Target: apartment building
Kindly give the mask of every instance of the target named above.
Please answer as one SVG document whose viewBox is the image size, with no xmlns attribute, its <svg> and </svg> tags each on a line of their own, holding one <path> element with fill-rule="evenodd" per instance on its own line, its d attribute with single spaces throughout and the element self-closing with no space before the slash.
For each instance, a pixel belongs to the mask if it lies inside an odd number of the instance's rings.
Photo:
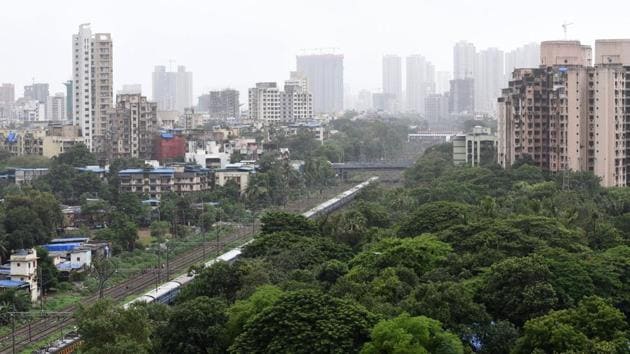
<svg viewBox="0 0 630 354">
<path fill-rule="evenodd" d="M 201 95 L 198 102 L 197 109 L 200 112 L 208 112 L 210 119 L 216 119 L 239 118 L 240 114 L 239 91 L 232 89 L 226 89 L 218 91 L 211 91 L 207 94 Z"/>
<path fill-rule="evenodd" d="M 139 94 L 123 94 L 116 97 L 116 109 L 115 113 L 110 114 L 110 133 L 107 138 L 108 142 L 108 157 L 115 158 L 140 158 L 147 159 L 151 158 L 153 140 L 158 131 L 157 108 L 157 104 L 153 102 L 149 102 L 146 97 Z"/>
<path fill-rule="evenodd" d="M 320 113 L 331 114 L 343 111 L 344 81 L 344 69 L 343 64 L 344 56 L 339 54 L 312 54 L 297 56 L 296 61 L 297 72 L 298 72 L 308 79 L 308 89 L 313 95 L 313 108 L 315 113 Z"/>
<path fill-rule="evenodd" d="M 78 33 L 73 35 L 72 44 L 73 51 L 72 55 L 73 77 L 72 93 L 74 97 L 72 110 L 74 124 L 80 126 L 87 146 L 93 152 L 103 152 L 105 141 L 105 134 L 108 130 L 108 119 L 109 111 L 112 107 L 113 97 L 113 47 L 110 33 L 97 33 L 93 35 L 90 28 L 90 24 L 81 24 Z"/>
<path fill-rule="evenodd" d="M 541 64 L 539 68 L 517 69 L 513 72 L 508 88 L 504 89 L 499 100 L 498 129 L 498 162 L 507 168 L 519 159 L 527 158 L 543 169 L 555 172 L 567 170 L 580 171 L 591 171 L 601 178 L 602 186 L 626 186 L 630 181 L 628 174 L 630 127 L 630 40 L 596 40 L 595 45 L 595 63 L 593 64 L 591 47 L 582 45 L 579 41 L 550 41 L 541 43 Z"/>
<path fill-rule="evenodd" d="M 249 119 L 265 126 L 276 125 L 282 122 L 294 122 L 300 120 L 313 119 L 313 99 L 311 94 L 308 90 L 304 80 L 293 79 L 285 81 L 284 91 L 280 90 L 275 82 L 267 82 L 257 83 L 255 88 L 250 88 L 248 92 L 249 112 Z"/>
<path fill-rule="evenodd" d="M 214 181 L 211 171 L 205 168 L 187 167 L 167 167 L 144 169 L 127 169 L 119 171 L 120 185 L 120 191 L 134 193 L 156 199 L 160 199 L 162 194 L 172 192 L 182 195 L 183 194 L 203 191 L 211 189 Z"/>
</svg>

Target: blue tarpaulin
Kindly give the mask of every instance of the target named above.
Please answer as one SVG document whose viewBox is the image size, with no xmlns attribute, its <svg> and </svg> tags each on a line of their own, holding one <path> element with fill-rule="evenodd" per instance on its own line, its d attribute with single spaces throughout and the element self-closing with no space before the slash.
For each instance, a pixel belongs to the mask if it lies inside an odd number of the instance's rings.
<svg viewBox="0 0 630 354">
<path fill-rule="evenodd" d="M 70 251 L 82 245 L 82 243 L 59 243 L 55 244 L 48 244 L 44 245 L 44 248 L 51 252 Z"/>
</svg>

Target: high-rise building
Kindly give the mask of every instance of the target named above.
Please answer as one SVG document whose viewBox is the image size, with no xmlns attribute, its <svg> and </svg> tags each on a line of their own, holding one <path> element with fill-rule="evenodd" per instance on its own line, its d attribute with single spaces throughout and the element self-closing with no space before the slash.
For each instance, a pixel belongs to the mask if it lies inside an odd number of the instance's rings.
<svg viewBox="0 0 630 354">
<path fill-rule="evenodd" d="M 298 78 L 294 76 L 292 79 L 285 81 L 284 87 L 284 91 L 280 93 L 281 103 L 282 121 L 287 122 L 293 122 L 301 120 L 313 119 L 313 99 L 312 95 L 308 90 L 308 84 L 306 78 Z"/>
<path fill-rule="evenodd" d="M 33 83 L 32 85 L 28 85 L 24 87 L 24 98 L 34 100 L 44 104 L 47 102 L 49 95 L 49 84 L 45 83 Z"/>
<path fill-rule="evenodd" d="M 207 94 L 199 97 L 198 112 L 208 112 L 211 119 L 216 119 L 239 118 L 240 114 L 239 91 L 232 89 L 226 89 L 218 91 L 211 91 Z"/>
<path fill-rule="evenodd" d="M 158 131 L 157 110 L 157 104 L 153 102 L 149 102 L 146 97 L 139 94 L 123 94 L 116 97 L 116 110 L 110 114 L 110 125 L 109 150 L 107 156 L 110 158 L 133 158 L 150 159 L 152 154 L 152 143 L 154 138 Z"/>
<path fill-rule="evenodd" d="M 329 54 L 317 54 L 313 55 L 307 55 L 297 56 L 297 71 L 305 76 L 308 80 L 308 88 L 313 97 L 313 108 L 315 113 L 336 113 L 343 110 L 344 83 L 343 72 L 343 55 Z"/>
<path fill-rule="evenodd" d="M 265 125 L 271 125 L 281 121 L 280 92 L 275 82 L 260 82 L 262 83 L 257 83 L 255 88 L 250 88 L 248 91 L 249 115 L 250 120 L 263 123 Z"/>
<path fill-rule="evenodd" d="M 11 118 L 14 105 L 15 105 L 15 85 L 8 83 L 3 83 L 0 87 L 0 118 L 4 118 L 6 119 Z"/>
<path fill-rule="evenodd" d="M 69 122 L 73 122 L 73 96 L 74 98 L 73 91 L 73 80 L 69 80 L 63 83 L 66 88 L 66 106 L 65 104 L 66 113 L 65 120 Z"/>
<path fill-rule="evenodd" d="M 450 81 L 452 78 L 451 72 L 447 71 L 437 71 L 436 76 L 436 88 L 435 92 L 439 94 L 447 92 L 450 90 Z"/>
<path fill-rule="evenodd" d="M 393 96 L 395 100 L 395 109 L 399 111 L 402 101 L 402 64 L 401 57 L 396 55 L 387 55 L 382 58 L 382 85 L 383 93 Z"/>
<path fill-rule="evenodd" d="M 475 81 L 475 110 L 478 112 L 490 113 L 494 115 L 496 108 L 497 99 L 500 95 L 501 89 L 504 85 L 504 52 L 496 48 L 489 48 L 478 52 L 477 63 L 474 77 Z"/>
<path fill-rule="evenodd" d="M 81 128 L 81 132 L 89 149 L 95 153 L 103 152 L 105 135 L 108 130 L 107 124 L 109 112 L 112 108 L 113 94 L 113 49 L 111 35 L 107 33 L 97 33 L 93 35 L 89 24 L 81 24 L 78 33 L 73 35 L 72 41 L 73 85 L 72 89 L 74 98 L 73 106 L 73 122 Z"/>
<path fill-rule="evenodd" d="M 356 109 L 360 111 L 366 111 L 371 109 L 372 107 L 372 94 L 370 91 L 366 90 L 360 90 L 358 93 L 358 97 L 356 105 Z"/>
<path fill-rule="evenodd" d="M 307 83 L 305 80 L 294 79 L 285 81 L 284 91 L 280 91 L 275 82 L 269 82 L 257 83 L 255 88 L 250 88 L 248 92 L 249 110 L 249 119 L 261 123 L 266 126 L 281 123 L 288 123 L 300 120 L 307 120 L 313 118 L 313 97 L 306 87 Z"/>
<path fill-rule="evenodd" d="M 412 112 L 423 113 L 425 109 L 425 98 L 435 92 L 435 67 L 421 55 L 411 55 L 406 58 L 406 102 L 407 110 Z"/>
<path fill-rule="evenodd" d="M 66 112 L 66 96 L 62 93 L 57 93 L 53 96 L 49 96 L 46 102 L 46 120 L 60 122 L 66 120 L 67 115 Z"/>
<path fill-rule="evenodd" d="M 152 76 L 152 98 L 158 105 L 158 110 L 163 111 L 176 111 L 183 113 L 185 109 L 193 107 L 193 83 L 192 72 L 186 70 L 185 66 L 178 66 L 176 71 L 167 71 L 165 66 L 155 66 Z"/>
<path fill-rule="evenodd" d="M 449 113 L 454 114 L 471 114 L 475 112 L 474 99 L 474 79 L 470 78 L 465 79 L 455 79 L 450 81 L 449 104 Z"/>
<path fill-rule="evenodd" d="M 516 68 L 533 68 L 538 67 L 540 60 L 540 45 L 537 43 L 530 43 L 515 49 L 509 52 L 505 53 L 505 68 L 506 82 L 509 80 L 512 73 Z"/>
<path fill-rule="evenodd" d="M 142 88 L 141 84 L 122 84 L 122 89 L 117 92 L 118 95 L 129 94 L 136 94 L 141 95 L 142 93 Z"/>
<path fill-rule="evenodd" d="M 474 45 L 466 41 L 460 41 L 455 44 L 453 54 L 453 60 L 454 64 L 453 69 L 453 78 L 454 80 L 474 78 L 476 61 L 476 50 Z"/>
<path fill-rule="evenodd" d="M 628 186 L 630 182 L 630 162 L 628 148 L 630 144 L 630 113 L 627 108 L 630 97 L 630 40 L 596 40 L 595 45 L 595 64 L 593 64 L 591 47 L 582 45 L 577 41 L 550 41 L 541 43 L 541 59 L 539 68 L 516 69 L 512 75 L 512 79 L 499 100 L 498 131 L 498 161 L 503 167 L 508 167 L 518 160 L 527 158 L 543 169 L 554 172 L 569 170 L 578 171 L 591 171 L 601 178 L 602 186 Z"/>
<path fill-rule="evenodd" d="M 449 119 L 449 97 L 448 93 L 444 94 L 432 94 L 428 95 L 425 99 L 425 110 L 424 116 L 427 121 L 432 122 L 441 122 L 445 121 Z"/>
</svg>

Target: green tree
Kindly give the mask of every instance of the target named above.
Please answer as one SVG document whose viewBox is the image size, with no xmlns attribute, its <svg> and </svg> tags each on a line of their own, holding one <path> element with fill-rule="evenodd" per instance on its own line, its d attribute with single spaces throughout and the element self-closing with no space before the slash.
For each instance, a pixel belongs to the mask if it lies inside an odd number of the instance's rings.
<svg viewBox="0 0 630 354">
<path fill-rule="evenodd" d="M 385 320 L 377 323 L 371 333 L 371 341 L 365 344 L 360 353 L 365 354 L 423 353 L 442 354 L 463 354 L 464 352 L 462 343 L 457 336 L 449 332 L 443 330 L 440 322 L 424 316 L 414 317 L 410 317 L 407 313 L 390 320 Z"/>
<path fill-rule="evenodd" d="M 479 297 L 489 312 L 497 319 L 507 319 L 518 325 L 522 325 L 526 320 L 546 313 L 557 306 L 558 302 L 557 292 L 551 283 L 552 274 L 542 258 L 538 256 L 530 256 L 518 258 L 509 258 L 492 265 L 485 276 L 483 286 L 478 290 Z"/>
<path fill-rule="evenodd" d="M 240 275 L 236 268 L 225 262 L 217 262 L 211 266 L 202 270 L 188 286 L 183 288 L 178 298 L 178 301 L 184 301 L 191 300 L 200 296 L 215 297 L 223 299 L 228 303 L 233 303 L 242 284 L 240 279 Z"/>
<path fill-rule="evenodd" d="M 58 282 L 58 271 L 56 267 L 53 263 L 53 261 L 48 252 L 45 248 L 41 247 L 36 247 L 38 259 L 37 264 L 38 262 L 39 273 L 38 278 L 40 275 L 43 279 L 39 279 L 39 283 L 44 285 L 42 289 L 46 291 L 57 286 Z"/>
<path fill-rule="evenodd" d="M 31 189 L 27 189 L 6 195 L 4 205 L 5 210 L 4 217 L 4 229 L 7 234 L 8 245 L 10 249 L 32 248 L 33 246 L 46 243 L 56 232 L 57 227 L 61 225 L 63 217 L 58 203 L 52 194 Z"/>
<path fill-rule="evenodd" d="M 261 227 L 260 232 L 263 234 L 270 234 L 278 232 L 288 232 L 296 235 L 307 236 L 314 236 L 320 234 L 316 224 L 302 215 L 278 211 L 271 211 L 264 214 L 261 218 Z"/>
<path fill-rule="evenodd" d="M 630 347 L 630 334 L 625 316 L 621 312 L 599 297 L 591 297 L 583 299 L 576 308 L 552 312 L 546 315 L 532 319 L 526 322 L 523 329 L 523 334 L 517 341 L 513 353 L 531 353 L 537 351 L 548 353 L 622 353 L 627 352 Z"/>
<path fill-rule="evenodd" d="M 135 307 L 125 310 L 109 300 L 101 300 L 89 307 L 80 307 L 75 314 L 77 321 L 78 332 L 83 342 L 82 353 L 97 354 L 104 353 L 149 353 L 151 345 L 150 338 L 151 328 L 147 325 L 148 319 L 147 312 L 141 307 Z"/>
<path fill-rule="evenodd" d="M 225 353 L 228 344 L 225 324 L 228 319 L 226 312 L 227 308 L 224 302 L 215 298 L 200 296 L 182 303 L 178 303 L 173 310 L 166 326 L 162 327 L 159 334 L 160 342 L 160 351 L 167 353 Z"/>
<path fill-rule="evenodd" d="M 229 318 L 227 325 L 227 329 L 231 342 L 244 331 L 245 325 L 259 313 L 271 306 L 283 295 L 283 291 L 277 287 L 272 285 L 263 285 L 258 287 L 250 297 L 246 299 L 237 301 L 228 309 Z"/>
<path fill-rule="evenodd" d="M 96 159 L 95 155 L 90 152 L 86 145 L 82 144 L 76 144 L 71 147 L 61 154 L 57 156 L 54 160 L 56 164 L 63 164 L 75 167 L 84 167 L 88 165 L 93 165 L 96 163 Z"/>
<path fill-rule="evenodd" d="M 466 224 L 467 216 L 470 212 L 470 207 L 466 205 L 457 203 L 445 202 L 440 201 L 422 205 L 409 216 L 407 220 L 400 225 L 399 232 L 402 236 L 415 236 L 436 231 L 440 231 L 454 225 Z"/>
<path fill-rule="evenodd" d="M 350 301 L 335 298 L 315 291 L 305 290 L 289 293 L 283 296 L 248 322 L 243 333 L 239 335 L 234 343 L 230 348 L 230 353 L 267 353 L 271 352 L 310 353 L 357 353 L 368 337 L 370 328 L 375 324 L 376 318 L 364 308 Z"/>
</svg>

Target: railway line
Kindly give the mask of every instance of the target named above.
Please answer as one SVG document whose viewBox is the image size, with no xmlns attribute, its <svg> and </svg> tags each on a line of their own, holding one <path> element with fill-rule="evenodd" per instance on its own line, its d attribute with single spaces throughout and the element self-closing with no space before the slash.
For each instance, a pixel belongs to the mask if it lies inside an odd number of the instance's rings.
<svg viewBox="0 0 630 354">
<path fill-rule="evenodd" d="M 12 333 L 0 337 L 0 354 L 18 352 L 32 343 L 36 343 L 52 336 L 58 332 L 63 339 L 63 330 L 68 328 L 74 324 L 74 318 L 69 314 L 68 316 L 53 316 L 39 319 L 17 329 Z M 204 242 L 202 247 L 197 247 L 182 254 L 170 262 L 168 267 L 169 275 L 175 275 L 186 272 L 192 265 L 204 263 L 213 252 L 218 255 L 225 245 L 235 243 L 242 243 L 251 239 L 256 231 L 249 227 L 240 227 L 234 232 L 222 238 L 218 242 Z M 155 280 L 160 278 L 167 282 L 171 279 L 161 278 L 162 270 L 159 266 L 139 273 L 115 285 L 104 290 L 104 297 L 119 301 L 123 300 L 130 295 L 137 294 L 159 283 Z M 371 178 L 364 182 L 347 190 L 303 213 L 307 218 L 312 218 L 329 213 L 344 206 L 351 201 L 365 187 L 378 179 Z M 92 304 L 99 299 L 96 294 L 83 299 L 80 303 L 85 306 Z M 73 313 L 78 309 L 79 305 L 73 305 L 61 310 L 66 313 Z M 300 202 L 286 206 L 288 210 L 304 209 Z M 65 351 L 52 351 L 58 354 Z M 336 188 L 333 193 L 339 193 Z M 70 342 L 76 343 L 76 339 Z"/>
<path fill-rule="evenodd" d="M 31 322 L 30 326 L 26 325 L 16 329 L 15 334 L 9 334 L 0 337 L 0 353 L 13 353 L 13 341 L 15 336 L 15 348 L 16 352 L 28 345 L 49 337 L 56 332 L 62 333 L 63 328 L 67 328 L 74 323 L 74 319 L 70 317 L 64 318 L 56 315 L 53 321 L 49 318 L 44 318 Z M 251 229 L 245 227 L 221 239 L 219 246 L 214 242 L 205 243 L 203 247 L 199 247 L 187 252 L 176 258 L 169 264 L 169 271 L 173 274 L 184 272 L 191 266 L 203 261 L 212 253 L 220 251 L 223 245 L 246 240 L 251 237 Z M 130 295 L 138 293 L 156 284 L 156 279 L 163 270 L 157 268 L 147 270 L 104 290 L 104 297 L 119 301 Z M 90 305 L 98 300 L 98 295 L 93 295 L 81 301 L 81 305 Z M 63 309 L 63 312 L 74 312 L 78 309 L 78 305 L 73 305 Z"/>
</svg>

